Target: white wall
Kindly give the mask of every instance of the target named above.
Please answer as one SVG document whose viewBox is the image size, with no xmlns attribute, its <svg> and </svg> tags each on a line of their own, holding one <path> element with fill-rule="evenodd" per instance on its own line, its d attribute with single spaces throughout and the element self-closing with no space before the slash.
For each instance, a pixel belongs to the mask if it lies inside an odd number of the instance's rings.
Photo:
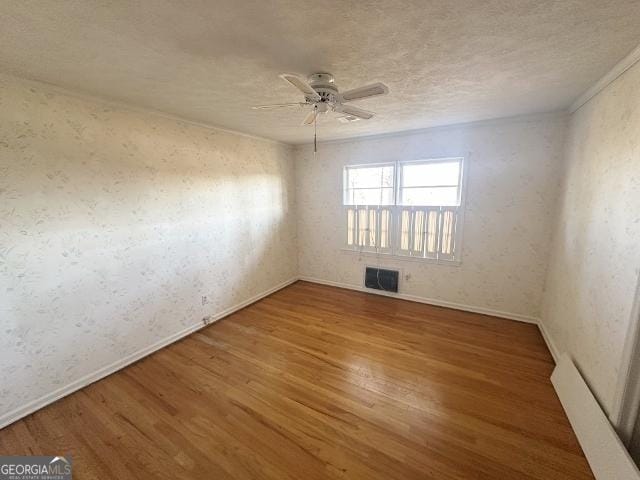
<svg viewBox="0 0 640 480">
<path fill-rule="evenodd" d="M 631 317 L 631 311 L 640 265 L 640 64 L 636 64 L 577 111 L 570 117 L 566 155 L 567 169 L 557 218 L 543 311 L 543 322 L 560 351 L 568 351 L 605 411 L 611 413 L 616 394 L 616 384 L 623 363 L 622 353 Z"/>
<path fill-rule="evenodd" d="M 172 120 L 160 116 L 57 93 L 42 85 L 0 76 L 0 416 L 201 321 L 204 316 L 218 313 L 297 275 L 295 254 L 294 169 L 291 147 Z M 202 306 L 202 296 L 207 296 L 209 302 Z"/>
<path fill-rule="evenodd" d="M 296 177 L 300 276 L 362 287 L 364 264 L 376 264 L 376 258 L 364 257 L 341 251 L 345 237 L 342 208 L 342 168 L 347 164 L 455 156 L 465 156 L 467 181 L 461 266 L 449 266 L 389 259 L 378 261 L 382 264 L 400 268 L 412 278 L 401 283 L 401 293 L 530 318 L 539 318 L 552 222 L 560 179 L 566 118 L 557 116 L 538 116 L 427 130 L 422 132 L 333 143 L 320 143 L 315 159 L 310 146 L 297 147 Z"/>
</svg>

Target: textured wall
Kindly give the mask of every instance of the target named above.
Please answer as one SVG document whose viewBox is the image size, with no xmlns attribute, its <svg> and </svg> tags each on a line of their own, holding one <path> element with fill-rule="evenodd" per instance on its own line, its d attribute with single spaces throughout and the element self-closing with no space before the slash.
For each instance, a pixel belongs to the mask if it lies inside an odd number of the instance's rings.
<svg viewBox="0 0 640 480">
<path fill-rule="evenodd" d="M 298 213 L 299 265 L 301 275 L 347 284 L 362 285 L 364 264 L 376 264 L 377 259 L 341 251 L 345 237 L 342 210 L 342 167 L 351 164 L 450 156 L 466 156 L 467 189 L 461 266 L 451 266 L 396 260 L 381 260 L 381 264 L 399 267 L 412 277 L 401 285 L 401 293 L 532 317 L 539 317 L 542 291 L 546 269 L 552 216 L 559 187 L 566 119 L 554 116 L 525 119 L 509 119 L 481 124 L 436 129 L 412 134 L 320 145 L 316 159 L 309 147 L 298 147 L 296 168 Z"/>
<path fill-rule="evenodd" d="M 621 364 L 625 336 L 627 332 L 640 264 L 640 64 L 637 64 L 571 116 L 567 144 L 567 169 L 554 239 L 543 312 L 543 321 L 561 351 L 569 352 L 604 408 L 609 412 L 614 402 L 616 383 Z"/>
<path fill-rule="evenodd" d="M 291 147 L 183 123 L 147 113 L 139 113 L 54 93 L 45 87 L 0 76 L 0 415 L 198 322 L 206 315 L 217 313 L 295 276 L 294 172 Z M 202 296 L 208 296 L 208 304 L 202 305 Z"/>
</svg>

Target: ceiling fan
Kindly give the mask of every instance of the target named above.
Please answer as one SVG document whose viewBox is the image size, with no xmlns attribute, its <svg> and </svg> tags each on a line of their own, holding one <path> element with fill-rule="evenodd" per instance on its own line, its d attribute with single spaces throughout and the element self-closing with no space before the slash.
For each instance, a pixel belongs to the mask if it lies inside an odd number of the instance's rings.
<svg viewBox="0 0 640 480">
<path fill-rule="evenodd" d="M 382 83 L 374 83 L 340 93 L 334 82 L 333 74 L 326 73 L 313 73 L 306 79 L 296 74 L 284 73 L 279 76 L 304 94 L 304 101 L 302 102 L 268 105 L 258 105 L 251 108 L 260 110 L 285 108 L 290 107 L 311 108 L 301 124 L 305 125 L 316 125 L 318 116 L 331 111 L 342 115 L 337 119 L 344 123 L 360 120 L 367 120 L 373 117 L 375 113 L 344 103 L 389 93 L 388 87 Z"/>
</svg>

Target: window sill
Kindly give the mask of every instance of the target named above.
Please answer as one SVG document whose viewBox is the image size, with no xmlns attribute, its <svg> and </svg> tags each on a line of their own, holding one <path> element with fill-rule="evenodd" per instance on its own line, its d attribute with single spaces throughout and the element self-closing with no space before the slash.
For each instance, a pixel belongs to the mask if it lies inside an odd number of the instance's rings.
<svg viewBox="0 0 640 480">
<path fill-rule="evenodd" d="M 446 266 L 458 267 L 462 264 L 460 260 L 448 260 L 424 258 L 415 257 L 385 253 L 379 253 L 368 251 L 363 251 L 346 248 L 339 249 L 342 253 L 366 257 L 372 257 L 412 263 L 434 264 Z"/>
</svg>

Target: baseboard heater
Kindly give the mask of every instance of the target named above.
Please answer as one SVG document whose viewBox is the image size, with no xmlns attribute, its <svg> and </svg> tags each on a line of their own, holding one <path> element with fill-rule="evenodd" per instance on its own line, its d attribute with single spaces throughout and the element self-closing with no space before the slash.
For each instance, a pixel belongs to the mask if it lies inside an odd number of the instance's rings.
<svg viewBox="0 0 640 480">
<path fill-rule="evenodd" d="M 578 370 L 566 352 L 560 358 L 551 376 L 551 380 L 596 479 L 601 480 L 640 480 L 640 473 L 614 429 Z"/>
<path fill-rule="evenodd" d="M 392 292 L 398 292 L 398 287 L 399 271 L 383 269 L 371 267 L 366 267 L 365 274 L 365 287 L 368 288 Z"/>
</svg>

